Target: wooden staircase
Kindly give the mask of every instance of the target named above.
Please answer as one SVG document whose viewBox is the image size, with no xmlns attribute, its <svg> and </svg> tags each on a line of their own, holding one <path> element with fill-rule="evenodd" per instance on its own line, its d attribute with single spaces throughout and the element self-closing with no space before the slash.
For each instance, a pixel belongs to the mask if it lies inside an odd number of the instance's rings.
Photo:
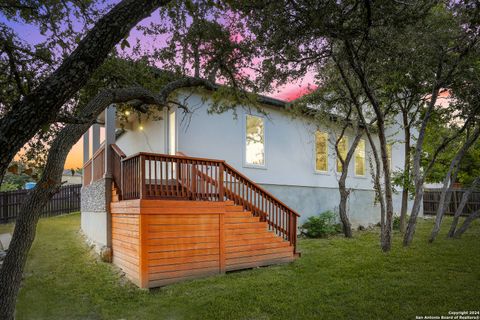
<svg viewBox="0 0 480 320">
<path fill-rule="evenodd" d="M 268 225 L 266 221 L 261 222 L 259 217 L 254 217 L 250 211 L 244 211 L 243 206 L 235 205 L 232 200 L 226 207 L 225 222 L 225 249 L 226 271 L 228 271 L 284 263 L 292 261 L 296 256 L 292 247 L 289 242 L 275 235 L 273 231 L 269 231 Z"/>
<path fill-rule="evenodd" d="M 236 270 L 290 262 L 300 256 L 296 249 L 296 226 L 298 214 L 279 200 L 223 161 L 188 157 L 142 153 L 127 158 L 118 147 L 112 145 L 113 152 L 112 219 L 113 262 L 124 270 L 129 278 L 140 287 L 153 288 L 188 279 Z"/>
</svg>

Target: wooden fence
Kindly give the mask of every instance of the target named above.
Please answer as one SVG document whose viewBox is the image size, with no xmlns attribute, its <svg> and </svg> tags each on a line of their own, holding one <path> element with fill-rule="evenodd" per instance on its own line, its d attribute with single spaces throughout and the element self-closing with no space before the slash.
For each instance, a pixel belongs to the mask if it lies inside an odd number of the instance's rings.
<svg viewBox="0 0 480 320">
<path fill-rule="evenodd" d="M 57 194 L 56 193 L 43 210 L 41 217 L 47 217 L 54 216 L 68 213 L 80 210 L 80 202 L 81 184 L 71 185 L 63 186 Z M 24 202 L 30 190 L 19 190 L 15 191 L 0 192 L 0 223 L 6 223 L 14 221 L 18 215 L 20 211 L 22 203 Z"/>
<path fill-rule="evenodd" d="M 426 189 L 424 193 L 423 201 L 424 215 L 436 215 L 441 193 L 441 189 Z M 463 195 L 466 190 L 464 189 L 456 189 L 452 191 L 451 199 L 446 211 L 446 215 L 453 215 L 461 201 Z M 480 192 L 473 192 L 470 196 L 466 205 L 463 210 L 462 215 L 468 215 L 476 210 L 480 209 Z"/>
</svg>

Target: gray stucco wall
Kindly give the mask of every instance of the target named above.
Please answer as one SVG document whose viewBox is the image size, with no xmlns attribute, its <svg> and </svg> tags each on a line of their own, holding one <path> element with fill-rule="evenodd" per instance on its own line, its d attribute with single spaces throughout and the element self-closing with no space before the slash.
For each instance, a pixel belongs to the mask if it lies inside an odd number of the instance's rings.
<svg viewBox="0 0 480 320">
<path fill-rule="evenodd" d="M 340 197 L 338 189 L 333 188 L 315 187 L 292 186 L 261 184 L 264 188 L 293 209 L 297 211 L 301 216 L 299 224 L 303 223 L 308 217 L 316 215 L 328 210 L 338 213 L 338 208 Z M 353 227 L 373 225 L 380 221 L 380 206 L 374 203 L 375 195 L 373 190 L 353 190 L 350 194 L 347 206 L 350 219 Z M 400 211 L 401 203 L 401 194 L 395 194 L 393 199 L 394 213 L 398 215 Z M 411 208 L 412 202 L 411 200 L 408 207 Z"/>
<path fill-rule="evenodd" d="M 96 250 L 98 251 L 107 244 L 107 219 L 108 217 L 107 213 L 106 188 L 106 179 L 101 179 L 92 183 L 91 185 L 82 187 L 81 194 L 81 228 L 84 234 L 88 239 L 89 242 L 94 245 Z"/>
</svg>

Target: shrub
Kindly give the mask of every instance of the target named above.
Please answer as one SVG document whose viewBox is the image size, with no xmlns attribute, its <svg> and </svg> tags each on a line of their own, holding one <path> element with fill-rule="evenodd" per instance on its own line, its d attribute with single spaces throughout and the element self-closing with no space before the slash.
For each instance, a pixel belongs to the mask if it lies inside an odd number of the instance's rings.
<svg viewBox="0 0 480 320">
<path fill-rule="evenodd" d="M 309 238 L 323 238 L 341 232 L 341 225 L 336 222 L 336 214 L 331 211 L 326 211 L 316 216 L 309 217 L 305 223 L 301 227 L 301 234 Z"/>
<path fill-rule="evenodd" d="M 393 221 L 393 230 L 399 230 L 400 228 L 400 216 L 395 215 Z"/>
<path fill-rule="evenodd" d="M 400 230 L 400 216 L 395 215 L 393 221 L 393 230 Z M 405 218 L 405 222 L 406 220 L 408 223 L 409 218 L 409 215 L 408 214 Z"/>
</svg>

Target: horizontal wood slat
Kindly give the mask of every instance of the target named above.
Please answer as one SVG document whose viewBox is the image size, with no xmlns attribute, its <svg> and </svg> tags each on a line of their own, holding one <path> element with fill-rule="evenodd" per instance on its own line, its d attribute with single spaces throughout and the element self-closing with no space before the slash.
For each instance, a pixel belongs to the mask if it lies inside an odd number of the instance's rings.
<svg viewBox="0 0 480 320">
<path fill-rule="evenodd" d="M 216 205 L 208 205 L 212 202 L 197 201 L 153 200 L 132 201 L 128 200 L 112 203 L 116 213 L 112 214 L 112 227 L 114 262 L 127 273 L 129 279 L 134 279 L 143 287 L 154 287 L 224 272 L 230 270 L 257 265 L 269 265 L 271 261 L 292 261 L 295 257 L 292 245 L 268 230 L 268 223 L 250 215 L 244 216 L 243 212 L 231 210 L 231 207 L 239 207 L 230 202 L 214 202 Z M 193 213 L 186 214 L 188 208 Z M 200 204 L 199 208 L 193 205 Z"/>
</svg>

